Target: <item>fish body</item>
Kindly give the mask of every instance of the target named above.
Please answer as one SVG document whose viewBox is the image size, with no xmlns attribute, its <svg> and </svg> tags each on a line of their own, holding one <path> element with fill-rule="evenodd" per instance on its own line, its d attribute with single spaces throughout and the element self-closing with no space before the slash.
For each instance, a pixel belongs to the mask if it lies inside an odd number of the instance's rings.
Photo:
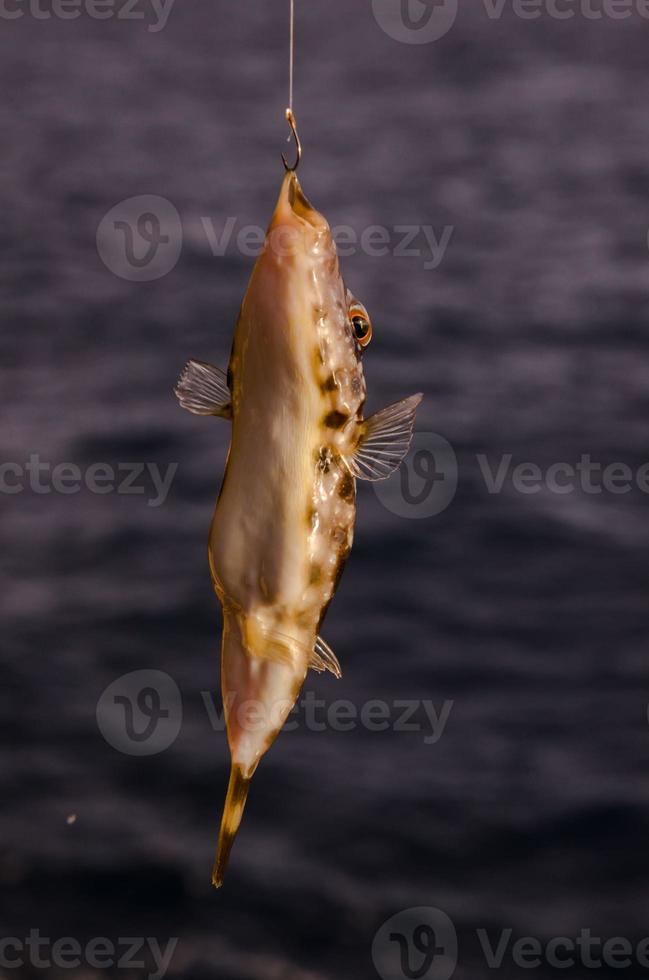
<svg viewBox="0 0 649 980">
<path fill-rule="evenodd" d="M 232 766 L 212 883 L 221 885 L 229 853 L 241 819 L 249 783 L 261 757 L 276 738 L 299 695 L 309 667 L 341 675 L 337 658 L 318 634 L 352 545 L 356 507 L 356 478 L 381 479 L 394 470 L 408 450 L 419 394 L 363 420 L 366 389 L 360 354 L 372 335 L 368 313 L 344 286 L 329 225 L 305 198 L 294 171 L 286 172 L 263 250 L 255 265 L 238 318 L 227 376 L 207 363 L 190 361 L 175 391 L 183 407 L 198 414 L 219 415 L 232 420 L 232 438 L 223 481 L 209 534 L 209 562 L 213 584 L 223 610 L 221 664 L 223 697 Z"/>
</svg>

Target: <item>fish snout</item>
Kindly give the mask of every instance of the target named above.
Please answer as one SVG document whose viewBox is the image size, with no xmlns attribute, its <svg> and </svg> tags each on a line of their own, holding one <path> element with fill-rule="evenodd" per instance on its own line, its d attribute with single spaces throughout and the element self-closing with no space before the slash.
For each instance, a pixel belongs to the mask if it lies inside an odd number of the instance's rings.
<svg viewBox="0 0 649 980">
<path fill-rule="evenodd" d="M 322 214 L 315 209 L 306 196 L 295 173 L 291 171 L 285 175 L 276 207 L 269 226 L 266 238 L 266 250 L 281 259 L 303 256 L 311 260 L 323 257 L 331 257 L 336 255 L 335 244 L 327 221 Z"/>
</svg>

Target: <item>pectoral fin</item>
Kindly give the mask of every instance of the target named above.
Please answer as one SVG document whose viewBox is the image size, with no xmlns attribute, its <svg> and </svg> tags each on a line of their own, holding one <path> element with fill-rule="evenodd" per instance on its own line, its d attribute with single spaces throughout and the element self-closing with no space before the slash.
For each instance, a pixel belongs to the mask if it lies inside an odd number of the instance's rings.
<svg viewBox="0 0 649 980">
<path fill-rule="evenodd" d="M 359 424 L 359 438 L 353 453 L 350 457 L 345 457 L 345 463 L 355 478 L 373 481 L 385 479 L 396 470 L 408 452 L 412 436 L 416 410 L 424 395 L 419 393 L 391 405 L 376 413 Z"/>
<path fill-rule="evenodd" d="M 190 360 L 185 367 L 174 390 L 175 394 L 183 408 L 197 415 L 216 416 L 228 419 L 232 419 L 231 396 L 227 381 L 227 375 L 221 369 L 205 362 L 194 360 Z"/>
</svg>

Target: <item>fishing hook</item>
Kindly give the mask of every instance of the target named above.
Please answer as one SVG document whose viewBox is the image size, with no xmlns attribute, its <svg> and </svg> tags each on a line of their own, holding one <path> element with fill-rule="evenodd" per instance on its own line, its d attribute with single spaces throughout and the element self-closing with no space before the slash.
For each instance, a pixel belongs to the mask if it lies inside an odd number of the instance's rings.
<svg viewBox="0 0 649 980">
<path fill-rule="evenodd" d="M 298 133 L 297 131 L 295 118 L 291 108 L 286 108 L 286 119 L 290 127 L 296 146 L 296 159 L 295 164 L 291 167 L 288 163 L 283 153 L 282 158 L 286 172 L 295 172 L 297 169 L 302 157 L 302 148 Z"/>
</svg>

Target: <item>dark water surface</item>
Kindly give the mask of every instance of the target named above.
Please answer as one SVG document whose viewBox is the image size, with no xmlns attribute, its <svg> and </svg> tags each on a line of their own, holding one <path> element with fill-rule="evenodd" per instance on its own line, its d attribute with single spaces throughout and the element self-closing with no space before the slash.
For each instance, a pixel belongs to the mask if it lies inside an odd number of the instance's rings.
<svg viewBox="0 0 649 980">
<path fill-rule="evenodd" d="M 458 491 L 439 515 L 412 520 L 386 509 L 368 484 L 360 486 L 356 546 L 324 629 L 343 666 L 343 680 L 310 674 L 304 689 L 330 705 L 341 697 L 356 705 L 417 699 L 453 703 L 442 736 L 434 743 L 422 709 L 419 731 L 311 730 L 304 720 L 282 736 L 259 768 L 224 890 L 210 889 L 209 874 L 228 770 L 225 735 L 213 729 L 202 692 L 216 692 L 220 620 L 206 565 L 204 542 L 227 451 L 227 425 L 180 412 L 170 389 L 189 355 L 226 364 L 235 318 L 253 261 L 233 244 L 214 257 L 204 228 L 266 224 L 281 178 L 286 82 L 286 4 L 177 0 L 163 31 L 149 32 L 145 21 L 3 19 L 0 34 L 0 133 L 3 460 L 24 466 L 32 453 L 48 464 L 178 464 L 170 491 L 159 507 L 149 478 L 144 494 L 24 491 L 0 496 L 2 592 L 0 936 L 58 938 L 179 937 L 168 976 L 196 980 L 342 980 L 374 977 L 372 938 L 387 917 L 414 906 L 436 907 L 450 916 L 459 938 L 458 978 L 593 975 L 584 967 L 489 968 L 475 934 L 576 938 L 582 928 L 635 943 L 649 933 L 649 728 L 647 720 L 648 497 L 642 490 L 520 493 L 507 479 L 501 493 L 489 493 L 477 457 L 521 463 L 624 463 L 635 473 L 649 458 L 647 20 L 521 20 L 509 9 L 492 21 L 481 4 L 464 5 L 453 29 L 434 44 L 400 44 L 379 29 L 370 4 L 299 3 L 296 106 L 305 153 L 300 173 L 305 190 L 333 225 L 384 226 L 397 245 L 397 225 L 453 226 L 452 240 L 437 269 L 424 268 L 427 256 L 355 254 L 343 259 L 347 282 L 372 312 L 375 336 L 365 360 L 371 410 L 418 390 L 425 392 L 417 428 L 449 439 L 459 462 Z M 142 194 L 166 197 L 182 216 L 183 252 L 170 274 L 150 282 L 127 281 L 103 265 L 95 244 L 96 227 L 114 204 Z M 95 708 L 107 684 L 140 668 L 170 674 L 182 693 L 182 728 L 167 750 L 141 757 L 117 750 L 98 730 Z M 39 969 L 26 958 L 5 976 L 148 976 L 140 967 Z M 620 975 L 645 974 L 635 959 Z"/>
</svg>

